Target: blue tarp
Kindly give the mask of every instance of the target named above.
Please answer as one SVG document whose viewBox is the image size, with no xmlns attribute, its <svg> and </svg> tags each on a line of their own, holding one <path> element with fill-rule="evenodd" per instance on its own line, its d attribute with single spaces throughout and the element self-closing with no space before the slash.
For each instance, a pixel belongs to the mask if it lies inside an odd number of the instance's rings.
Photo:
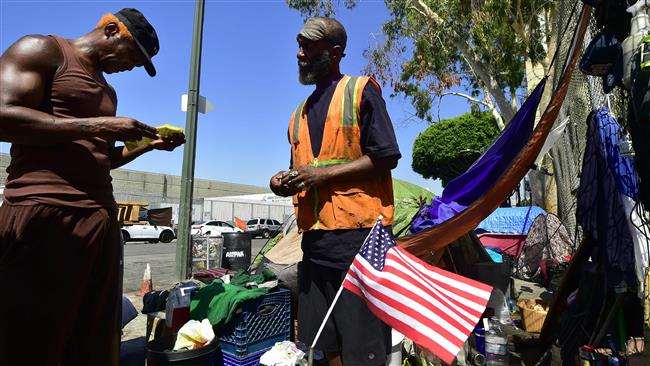
<svg viewBox="0 0 650 366">
<path fill-rule="evenodd" d="M 536 217 L 540 215 L 546 215 L 546 211 L 538 206 L 528 206 L 526 207 L 518 207 L 498 208 L 477 226 L 476 231 L 483 232 L 502 233 L 527 235 Z"/>
</svg>

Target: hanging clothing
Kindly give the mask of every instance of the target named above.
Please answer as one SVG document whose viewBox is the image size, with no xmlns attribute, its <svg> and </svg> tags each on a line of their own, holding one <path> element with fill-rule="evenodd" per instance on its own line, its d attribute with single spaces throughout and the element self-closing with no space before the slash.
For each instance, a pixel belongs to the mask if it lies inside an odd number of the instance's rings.
<svg viewBox="0 0 650 366">
<path fill-rule="evenodd" d="M 592 239 L 591 257 L 593 261 L 605 267 L 609 287 L 626 286 L 635 286 L 638 281 L 635 277 L 635 248 L 636 244 L 629 223 L 629 213 L 626 209 L 626 201 L 638 197 L 634 167 L 630 158 L 620 156 L 618 145 L 618 136 L 620 127 L 607 108 L 603 107 L 589 115 L 586 147 L 583 162 L 577 206 L 577 221 Z"/>
</svg>

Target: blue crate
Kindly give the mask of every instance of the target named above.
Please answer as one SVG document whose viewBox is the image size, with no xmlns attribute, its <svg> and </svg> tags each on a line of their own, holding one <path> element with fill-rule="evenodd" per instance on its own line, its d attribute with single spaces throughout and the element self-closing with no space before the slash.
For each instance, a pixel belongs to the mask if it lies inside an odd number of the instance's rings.
<svg viewBox="0 0 650 366">
<path fill-rule="evenodd" d="M 252 354 L 268 350 L 277 342 L 290 339 L 291 315 L 290 292 L 286 289 L 280 289 L 259 298 L 247 301 L 242 304 L 242 312 L 237 314 L 229 326 L 222 333 L 220 337 L 222 352 L 235 358 L 242 359 Z"/>
<path fill-rule="evenodd" d="M 260 361 L 261 357 L 266 351 L 262 351 L 255 353 L 251 354 L 243 359 L 236 358 L 229 355 L 225 353 L 223 355 L 223 361 L 222 366 L 258 366 Z"/>
</svg>

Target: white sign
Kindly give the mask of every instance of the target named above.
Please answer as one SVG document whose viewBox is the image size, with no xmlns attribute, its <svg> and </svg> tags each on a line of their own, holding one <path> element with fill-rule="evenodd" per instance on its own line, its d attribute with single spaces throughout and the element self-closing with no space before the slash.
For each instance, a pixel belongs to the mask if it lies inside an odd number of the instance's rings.
<svg viewBox="0 0 650 366">
<path fill-rule="evenodd" d="M 207 98 L 203 96 L 199 96 L 198 105 L 198 112 L 205 114 L 210 112 L 214 110 L 214 106 L 213 105 Z M 187 112 L 188 99 L 188 95 L 186 94 L 182 94 L 181 99 L 181 109 L 183 112 Z"/>
<path fill-rule="evenodd" d="M 245 256 L 243 251 L 230 251 L 232 252 L 227 252 L 225 255 L 226 258 L 244 258 Z"/>
</svg>

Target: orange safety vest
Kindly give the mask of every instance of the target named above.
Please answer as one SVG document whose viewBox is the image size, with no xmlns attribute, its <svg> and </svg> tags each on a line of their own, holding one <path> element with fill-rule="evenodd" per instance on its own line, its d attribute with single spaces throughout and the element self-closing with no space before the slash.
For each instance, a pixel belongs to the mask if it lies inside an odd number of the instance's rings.
<svg viewBox="0 0 650 366">
<path fill-rule="evenodd" d="M 295 194 L 293 199 L 299 231 L 369 228 L 373 226 L 379 216 L 383 216 L 383 225 L 391 225 L 393 221 L 394 202 L 391 173 L 389 172 L 378 177 L 329 183 Z M 289 123 L 289 137 L 291 145 L 293 168 L 308 165 L 320 167 L 351 162 L 363 156 L 361 148 L 359 123 L 360 119 L 360 108 L 363 89 L 369 81 L 379 87 L 372 78 L 343 76 L 337 84 L 328 111 L 323 132 L 322 146 L 318 157 L 314 157 L 309 132 L 305 107 L 307 99 L 301 103 L 293 114 Z"/>
</svg>

